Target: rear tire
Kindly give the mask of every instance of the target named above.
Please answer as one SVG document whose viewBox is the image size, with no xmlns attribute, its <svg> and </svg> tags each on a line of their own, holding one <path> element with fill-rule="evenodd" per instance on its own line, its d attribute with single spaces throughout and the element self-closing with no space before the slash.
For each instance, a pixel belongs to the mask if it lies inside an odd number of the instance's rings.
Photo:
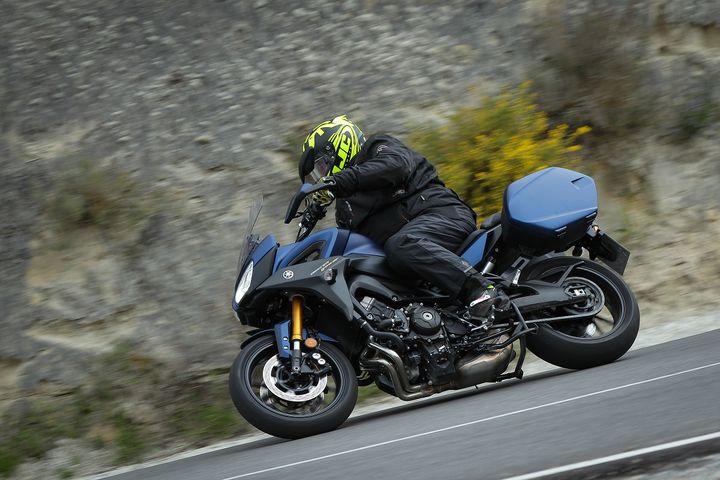
<svg viewBox="0 0 720 480">
<path fill-rule="evenodd" d="M 295 402 L 280 398 L 273 394 L 273 390 L 280 391 L 276 388 L 270 389 L 266 385 L 263 369 L 269 363 L 278 365 L 271 370 L 284 378 L 279 379 L 277 385 L 281 385 L 287 393 L 294 394 L 287 388 L 290 383 L 282 365 L 288 362 L 276 358 L 277 348 L 273 335 L 258 337 L 245 346 L 239 353 L 230 370 L 229 387 L 232 400 L 239 413 L 251 424 L 262 431 L 274 436 L 291 439 L 301 438 L 335 429 L 345 421 L 352 411 L 357 400 L 357 381 L 355 372 L 346 356 L 336 347 L 326 342 L 321 343 L 316 349 L 333 369 L 322 379 L 310 378 L 308 384 L 316 386 L 316 396 L 305 401 Z M 323 383 L 327 378 L 327 382 L 323 392 Z M 278 379 L 275 373 L 272 378 Z M 306 386 L 304 392 L 309 391 Z"/>
<path fill-rule="evenodd" d="M 602 291 L 606 308 L 612 316 L 613 324 L 610 330 L 596 337 L 579 335 L 586 326 L 570 322 L 538 325 L 538 333 L 527 335 L 527 345 L 530 351 L 549 363 L 569 369 L 584 369 L 610 363 L 618 359 L 630 349 L 638 334 L 640 317 L 639 307 L 634 295 L 621 276 L 606 266 L 590 260 L 571 257 L 559 256 L 540 261 L 531 267 L 525 274 L 525 279 L 546 279 L 550 282 L 569 266 L 582 261 L 583 263 L 572 270 L 570 276 L 580 281 L 584 279 Z M 593 317 L 593 321 L 587 321 L 588 326 L 598 317 Z M 544 316 L 554 316 L 552 312 Z M 542 314 L 533 318 L 542 318 Z M 594 327 L 590 330 L 596 331 Z"/>
</svg>

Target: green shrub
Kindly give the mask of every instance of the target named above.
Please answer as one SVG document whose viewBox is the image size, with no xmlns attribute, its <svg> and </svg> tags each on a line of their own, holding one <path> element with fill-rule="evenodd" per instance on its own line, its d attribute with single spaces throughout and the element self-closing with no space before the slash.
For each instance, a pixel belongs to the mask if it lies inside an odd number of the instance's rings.
<svg viewBox="0 0 720 480">
<path fill-rule="evenodd" d="M 548 116 L 536 107 L 536 95 L 530 92 L 530 86 L 527 82 L 515 89 L 507 89 L 494 98 L 483 98 L 480 105 L 461 108 L 449 118 L 447 123 L 436 128 L 419 129 L 410 135 L 409 143 L 438 167 L 441 178 L 475 209 L 481 218 L 499 210 L 502 205 L 502 194 L 507 185 L 520 177 L 549 166 L 570 165 L 574 154 L 582 148 L 576 142 L 579 136 L 589 131 L 588 126 L 572 130 L 564 123 L 551 128 Z"/>
<path fill-rule="evenodd" d="M 150 213 L 150 203 L 130 174 L 115 165 L 105 165 L 87 160 L 77 160 L 69 163 L 53 179 L 49 189 L 46 193 L 45 209 L 50 219 L 59 230 L 68 230 L 84 226 L 96 226 L 108 230 L 120 230 L 134 227 Z"/>
<path fill-rule="evenodd" d="M 145 444 L 142 433 L 139 427 L 133 424 L 131 420 L 123 415 L 116 415 L 114 419 L 113 424 L 117 432 L 116 445 L 117 451 L 115 459 L 115 464 L 125 464 L 139 459 L 145 451 Z"/>
<path fill-rule="evenodd" d="M 73 438 L 80 435 L 80 431 L 75 421 L 75 417 L 66 415 L 62 408 L 50 402 L 34 402 L 20 418 L 11 418 L 5 415 L 2 419 L 3 431 L 0 435 L 0 475 L 8 476 L 23 462 L 30 458 L 42 458 L 46 452 L 54 448 L 56 441 L 61 438 Z"/>
<path fill-rule="evenodd" d="M 4 442 L 3 444 L 0 444 L 0 477 L 7 477 L 13 472 L 22 461 L 23 457 L 17 452 L 11 446 Z"/>
<path fill-rule="evenodd" d="M 682 142 L 690 140 L 692 138 L 705 128 L 720 121 L 720 107 L 709 99 L 694 105 L 678 109 L 678 116 L 677 123 L 672 133 L 672 138 L 676 141 Z"/>
<path fill-rule="evenodd" d="M 146 455 L 166 447 L 168 439 L 195 446 L 238 435 L 249 430 L 249 426 L 236 411 L 227 391 L 227 370 L 207 374 L 200 376 L 168 371 L 168 367 L 153 360 L 130 342 L 117 343 L 113 350 L 98 357 L 93 367 L 93 380 L 76 392 L 58 397 L 34 399 L 22 414 L 5 414 L 0 420 L 0 478 L 11 475 L 18 465 L 32 458 L 42 458 L 62 438 L 80 438 L 96 448 L 109 448 L 114 454 L 114 464 L 126 464 L 140 460 Z M 144 402 L 155 417 L 135 416 L 131 409 L 133 400 Z"/>
<path fill-rule="evenodd" d="M 228 438 L 238 435 L 249 430 L 249 426 L 237 412 L 229 396 L 227 389 L 227 371 L 220 374 L 206 376 L 201 383 L 194 381 L 189 381 L 178 387 L 181 392 L 176 397 L 172 421 L 169 426 L 173 428 L 173 436 L 190 440 L 196 444 L 203 444 L 210 440 Z"/>
<path fill-rule="evenodd" d="M 372 384 L 367 386 L 359 388 L 358 391 L 358 395 L 357 404 L 360 405 L 370 403 L 379 399 L 387 399 L 391 397 L 384 392 L 379 389 L 376 385 Z"/>
<path fill-rule="evenodd" d="M 70 479 L 74 477 L 74 471 L 68 468 L 59 468 L 56 472 L 57 476 L 61 479 Z"/>
<path fill-rule="evenodd" d="M 174 422 L 178 436 L 195 441 L 205 442 L 214 439 L 229 438 L 248 430 L 248 426 L 240 416 L 230 402 L 221 397 L 213 397 L 201 401 L 196 399 L 195 403 L 191 403 L 180 408 L 176 415 Z"/>
</svg>

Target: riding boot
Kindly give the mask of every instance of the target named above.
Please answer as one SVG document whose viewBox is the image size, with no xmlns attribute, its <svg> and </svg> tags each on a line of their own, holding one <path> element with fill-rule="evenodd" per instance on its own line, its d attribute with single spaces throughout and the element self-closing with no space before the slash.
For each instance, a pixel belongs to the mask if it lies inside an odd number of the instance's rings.
<svg viewBox="0 0 720 480">
<path fill-rule="evenodd" d="M 494 319 L 492 313 L 492 307 L 499 309 L 503 309 L 507 307 L 509 300 L 506 294 L 501 290 L 496 287 L 479 273 L 475 272 L 467 278 L 462 291 L 464 295 L 463 299 L 468 306 L 468 312 L 472 321 L 487 329 L 491 326 Z"/>
</svg>

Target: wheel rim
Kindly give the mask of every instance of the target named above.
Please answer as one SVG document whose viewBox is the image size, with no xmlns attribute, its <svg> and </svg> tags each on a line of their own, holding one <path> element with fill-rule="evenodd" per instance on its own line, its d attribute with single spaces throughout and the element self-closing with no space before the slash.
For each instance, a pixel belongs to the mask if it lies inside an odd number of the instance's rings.
<svg viewBox="0 0 720 480">
<path fill-rule="evenodd" d="M 255 401 L 274 413 L 294 417 L 304 417 L 320 414 L 333 406 L 337 401 L 341 383 L 337 361 L 326 351 L 322 351 L 322 356 L 332 368 L 328 375 L 320 376 L 314 374 L 290 375 L 290 360 L 277 357 L 275 345 L 271 344 L 256 354 L 250 361 L 246 377 Z"/>
<path fill-rule="evenodd" d="M 609 277 L 600 272 L 579 265 L 573 270 L 572 275 L 566 278 L 562 285 L 565 291 L 582 290 L 588 295 L 584 302 L 569 306 L 558 307 L 544 310 L 533 316 L 538 319 L 566 315 L 575 315 L 595 312 L 591 317 L 582 319 L 549 323 L 545 325 L 560 334 L 590 340 L 606 337 L 616 331 L 624 320 L 626 311 L 625 303 L 621 293 Z M 563 265 L 544 272 L 537 278 L 549 282 L 556 282 L 567 269 L 567 265 Z"/>
</svg>

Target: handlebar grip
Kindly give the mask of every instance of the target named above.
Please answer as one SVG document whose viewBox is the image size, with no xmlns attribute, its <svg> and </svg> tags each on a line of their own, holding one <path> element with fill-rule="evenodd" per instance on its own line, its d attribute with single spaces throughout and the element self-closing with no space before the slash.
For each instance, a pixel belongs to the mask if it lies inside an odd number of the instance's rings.
<svg viewBox="0 0 720 480">
<path fill-rule="evenodd" d="M 325 217 L 326 209 L 319 204 L 312 202 L 307 208 L 302 218 L 301 223 L 304 227 L 312 229 L 318 221 Z"/>
</svg>

